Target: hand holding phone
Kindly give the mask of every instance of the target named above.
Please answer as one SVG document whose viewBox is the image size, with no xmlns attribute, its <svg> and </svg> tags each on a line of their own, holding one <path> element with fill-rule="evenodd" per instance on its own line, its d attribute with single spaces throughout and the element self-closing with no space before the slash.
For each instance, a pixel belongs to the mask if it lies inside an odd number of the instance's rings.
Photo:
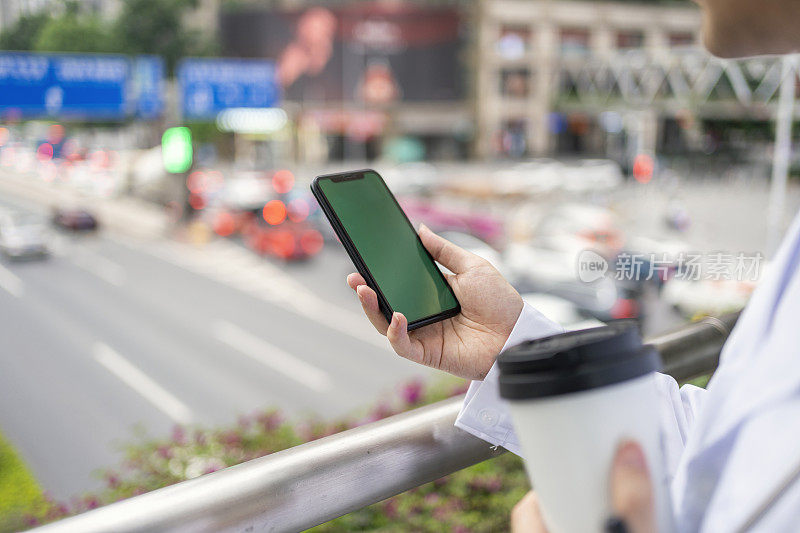
<svg viewBox="0 0 800 533">
<path fill-rule="evenodd" d="M 378 173 L 370 169 L 317 177 L 312 184 L 313 192 L 358 271 L 378 296 L 379 307 L 388 322 L 394 312 L 401 312 L 408 320 L 408 329 L 412 330 L 457 315 L 461 309 L 458 300 L 427 250 L 423 246 L 413 227 L 398 203 Z"/>
<path fill-rule="evenodd" d="M 404 358 L 469 379 L 482 379 L 488 371 L 517 321 L 523 306 L 521 297 L 490 263 L 422 227 L 419 233 L 420 241 L 431 257 L 454 273 L 446 276 L 448 282 L 461 306 L 460 313 L 408 332 L 408 319 L 400 312 L 388 316 L 381 310 L 377 292 L 371 288 L 361 273 L 352 273 L 346 281 L 358 295 L 365 313 L 379 332 L 387 336 L 394 350 Z"/>
</svg>

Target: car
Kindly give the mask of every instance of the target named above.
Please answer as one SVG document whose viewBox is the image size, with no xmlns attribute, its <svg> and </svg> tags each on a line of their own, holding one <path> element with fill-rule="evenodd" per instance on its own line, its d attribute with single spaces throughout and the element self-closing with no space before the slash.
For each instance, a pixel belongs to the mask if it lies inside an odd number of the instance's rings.
<svg viewBox="0 0 800 533">
<path fill-rule="evenodd" d="M 563 186 L 564 180 L 564 168 L 563 164 L 553 159 L 539 158 L 516 164 L 510 167 L 497 170 L 492 175 L 492 181 L 495 193 L 502 196 L 521 196 L 540 195 L 552 192 Z"/>
<path fill-rule="evenodd" d="M 52 221 L 54 225 L 72 231 L 94 231 L 98 229 L 99 225 L 98 221 L 95 216 L 86 209 L 78 208 L 57 208 L 53 210 Z"/>
<path fill-rule="evenodd" d="M 323 235 L 311 224 L 306 221 L 300 222 L 285 221 L 276 225 L 263 224 L 259 218 L 254 218 L 242 231 L 244 243 L 249 248 L 258 254 L 272 256 L 285 261 L 300 261 L 309 259 L 319 253 L 324 244 Z"/>
<path fill-rule="evenodd" d="M 536 247 L 520 243 L 512 243 L 505 249 L 504 258 L 511 273 L 509 278 L 513 285 L 522 293 L 531 292 L 556 296 L 570 302 L 583 314 L 603 321 L 621 318 L 634 318 L 640 315 L 640 295 L 636 287 L 618 281 L 609 275 L 604 276 L 592 282 L 581 281 L 577 271 L 577 255 L 563 251 Z"/>
<path fill-rule="evenodd" d="M 623 183 L 623 175 L 620 166 L 614 161 L 602 159 L 584 159 L 572 164 L 565 165 L 563 174 L 564 178 L 563 187 L 565 191 L 575 193 L 616 189 Z"/>
<path fill-rule="evenodd" d="M 619 220 L 615 213 L 604 207 L 583 203 L 564 203 L 548 208 L 535 205 L 523 206 L 513 213 L 509 222 L 509 237 L 511 241 L 527 243 L 535 247 L 555 250 L 575 254 L 585 249 L 592 249 L 607 259 L 615 257 L 621 250 L 626 238 Z"/>
<path fill-rule="evenodd" d="M 527 293 L 521 295 L 524 302 L 528 304 L 541 313 L 547 318 L 560 325 L 569 331 L 591 328 L 604 325 L 603 322 L 595 318 L 588 317 L 581 313 L 573 303 L 563 298 L 549 294 L 535 293 Z"/>
<path fill-rule="evenodd" d="M 48 255 L 49 251 L 47 234 L 45 225 L 41 218 L 27 213 L 16 212 L 0 214 L 0 250 L 5 256 L 15 259 L 30 257 L 44 257 Z"/>
<path fill-rule="evenodd" d="M 415 225 L 419 222 L 424 223 L 435 232 L 454 231 L 471 234 L 484 241 L 492 244 L 496 243 L 502 239 L 504 232 L 502 221 L 493 215 L 479 214 L 461 209 L 445 207 L 429 201 L 422 201 L 407 198 L 400 201 L 401 206 L 408 217 Z"/>
<path fill-rule="evenodd" d="M 401 164 L 391 168 L 386 169 L 381 173 L 387 185 L 394 194 L 398 196 L 426 196 L 431 194 L 439 182 L 439 175 L 435 166 L 425 162 L 410 162 Z"/>
</svg>

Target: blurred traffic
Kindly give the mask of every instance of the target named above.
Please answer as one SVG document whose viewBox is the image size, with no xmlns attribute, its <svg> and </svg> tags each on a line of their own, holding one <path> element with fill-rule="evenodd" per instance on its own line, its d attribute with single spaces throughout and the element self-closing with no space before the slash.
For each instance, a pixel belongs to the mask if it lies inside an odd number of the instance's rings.
<svg viewBox="0 0 800 533">
<path fill-rule="evenodd" d="M 308 188 L 315 175 L 371 167 L 382 175 L 409 217 L 492 263 L 535 308 L 565 326 L 637 317 L 646 333 L 658 333 L 694 317 L 742 308 L 767 268 L 774 246 L 800 202 L 796 181 L 800 158 L 774 149 L 781 84 L 781 59 L 771 57 L 722 62 L 698 48 L 700 16 L 690 3 L 491 1 L 475 7 L 465 2 L 174 2 L 167 0 L 13 1 L 0 5 L 0 339 L 0 404 L 0 431 L 17 446 L 47 490 L 65 497 L 93 486 L 89 473 L 116 460 L 111 444 L 130 435 L 133 427 L 164 435 L 175 424 L 221 424 L 266 406 L 328 418 L 355 411 L 408 379 L 436 379 L 436 373 L 395 356 L 367 321 L 344 279 L 354 269 Z"/>
</svg>

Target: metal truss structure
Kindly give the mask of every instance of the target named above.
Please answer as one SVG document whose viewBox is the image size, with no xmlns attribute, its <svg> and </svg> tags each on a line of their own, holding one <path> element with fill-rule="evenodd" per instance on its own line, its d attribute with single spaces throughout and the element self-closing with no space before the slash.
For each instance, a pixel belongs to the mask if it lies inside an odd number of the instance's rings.
<svg viewBox="0 0 800 533">
<path fill-rule="evenodd" d="M 575 105 L 619 105 L 643 107 L 704 109 L 714 113 L 741 115 L 742 111 L 768 112 L 778 100 L 779 87 L 784 80 L 797 82 L 800 65 L 797 56 L 786 57 L 790 69 L 784 68 L 781 56 L 769 56 L 735 60 L 717 58 L 697 48 L 652 51 L 636 50 L 619 52 L 602 57 L 561 57 L 555 65 L 558 102 Z"/>
</svg>

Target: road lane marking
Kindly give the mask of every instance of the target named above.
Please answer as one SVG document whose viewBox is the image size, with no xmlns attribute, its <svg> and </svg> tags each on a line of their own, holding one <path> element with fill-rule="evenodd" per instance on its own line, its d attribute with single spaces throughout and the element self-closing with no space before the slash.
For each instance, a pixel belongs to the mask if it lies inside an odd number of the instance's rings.
<svg viewBox="0 0 800 533">
<path fill-rule="evenodd" d="M 317 392 L 325 392 L 331 390 L 333 383 L 329 375 L 324 371 L 308 363 L 229 322 L 222 320 L 214 324 L 213 334 L 216 339 L 272 369 L 277 371 Z"/>
<path fill-rule="evenodd" d="M 24 290 L 24 285 L 21 279 L 19 278 L 10 271 L 1 265 L 0 266 L 0 287 L 12 295 L 18 298 L 22 297 Z"/>
<path fill-rule="evenodd" d="M 154 256 L 175 266 L 203 276 L 319 323 L 332 330 L 369 344 L 384 351 L 393 352 L 385 336 L 376 333 L 363 314 L 351 311 L 319 297 L 290 275 L 268 261 L 257 259 L 250 253 L 233 243 L 217 241 L 200 248 L 172 242 L 149 246 L 129 241 L 120 241 L 131 249 Z"/>
<path fill-rule="evenodd" d="M 169 417 L 177 423 L 186 425 L 192 423 L 194 418 L 188 406 L 182 402 L 106 344 L 99 342 L 94 345 L 94 357 L 99 363 Z"/>
<path fill-rule="evenodd" d="M 72 261 L 75 265 L 113 285 L 117 286 L 121 286 L 125 283 L 126 277 L 126 273 L 124 268 L 116 263 L 98 255 L 92 254 L 81 253 L 71 256 Z"/>
</svg>

